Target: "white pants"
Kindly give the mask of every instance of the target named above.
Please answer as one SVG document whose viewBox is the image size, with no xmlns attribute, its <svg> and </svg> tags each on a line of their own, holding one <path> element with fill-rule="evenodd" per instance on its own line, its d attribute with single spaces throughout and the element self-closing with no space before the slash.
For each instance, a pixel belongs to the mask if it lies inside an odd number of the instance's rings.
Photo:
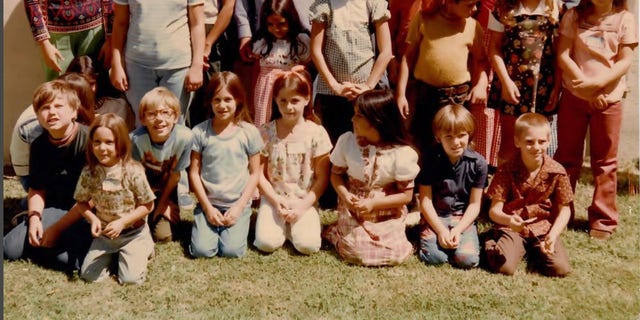
<svg viewBox="0 0 640 320">
<path fill-rule="evenodd" d="M 120 283 L 127 283 L 140 284 L 144 282 L 146 276 L 148 260 L 154 249 L 154 243 L 152 239 L 148 225 L 145 223 L 143 226 L 125 233 L 114 239 L 110 239 L 104 236 L 101 236 L 94 239 L 81 267 L 81 277 L 88 282 L 99 282 L 107 278 L 109 274 L 108 270 L 114 255 L 118 260 L 118 279 Z"/>
<path fill-rule="evenodd" d="M 260 250 L 266 252 L 272 252 L 283 246 L 286 238 L 292 243 L 296 250 L 303 254 L 311 254 L 319 251 L 321 244 L 321 226 L 319 216 L 316 208 L 311 206 L 296 222 L 289 224 L 282 218 L 274 207 L 266 198 L 262 197 L 257 217 L 256 226 L 256 231 L 254 245 Z"/>
</svg>

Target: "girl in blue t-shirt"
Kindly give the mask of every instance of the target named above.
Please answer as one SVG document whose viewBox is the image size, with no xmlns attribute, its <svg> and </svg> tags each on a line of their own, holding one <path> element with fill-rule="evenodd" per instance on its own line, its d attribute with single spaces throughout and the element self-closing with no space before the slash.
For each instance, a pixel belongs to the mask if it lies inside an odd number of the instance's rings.
<svg viewBox="0 0 640 320">
<path fill-rule="evenodd" d="M 199 203 L 194 212 L 194 221 L 189 252 L 193 257 L 212 257 L 218 255 L 229 257 L 242 257 L 246 252 L 251 210 L 250 201 L 257 187 L 260 171 L 260 152 L 263 148 L 263 141 L 257 128 L 252 124 L 246 103 L 245 92 L 240 79 L 233 73 L 226 71 L 214 74 L 206 91 L 205 101 L 210 101 L 212 118 L 197 125 L 193 128 L 194 139 L 191 156 L 191 165 L 189 171 L 189 182 Z"/>
</svg>

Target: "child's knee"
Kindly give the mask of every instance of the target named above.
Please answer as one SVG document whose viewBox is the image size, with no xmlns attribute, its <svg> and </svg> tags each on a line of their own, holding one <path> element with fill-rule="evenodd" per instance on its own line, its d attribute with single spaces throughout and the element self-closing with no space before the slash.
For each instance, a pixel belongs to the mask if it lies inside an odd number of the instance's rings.
<svg viewBox="0 0 640 320">
<path fill-rule="evenodd" d="M 285 236 L 273 235 L 257 234 L 253 244 L 259 250 L 265 252 L 270 253 L 275 251 L 283 246 L 285 240 Z"/>
<path fill-rule="evenodd" d="M 247 248 L 246 241 L 244 244 L 232 245 L 222 245 L 220 248 L 220 254 L 222 257 L 233 258 L 238 258 L 243 257 L 246 253 Z"/>
<path fill-rule="evenodd" d="M 321 239 L 319 235 L 316 239 L 294 239 L 293 244 L 296 250 L 300 253 L 305 255 L 309 255 L 318 252 L 320 249 L 321 243 Z"/>
<path fill-rule="evenodd" d="M 118 282 L 121 284 L 139 284 L 137 285 L 144 283 L 145 279 L 146 272 L 136 273 L 129 272 L 125 273 L 126 272 L 120 272 L 118 276 Z"/>
<path fill-rule="evenodd" d="M 189 246 L 189 252 L 192 257 L 197 258 L 210 258 L 216 256 L 218 252 L 217 247 L 217 246 L 210 245 L 198 242 L 193 242 L 193 240 Z"/>
<path fill-rule="evenodd" d="M 427 264 L 432 265 L 440 265 L 448 262 L 448 258 L 447 254 L 439 250 L 430 250 L 423 248 L 419 251 L 419 256 L 421 260 Z"/>
<path fill-rule="evenodd" d="M 467 269 L 474 268 L 478 266 L 480 261 L 479 254 L 456 254 L 451 264 L 455 267 L 463 269 Z"/>
</svg>

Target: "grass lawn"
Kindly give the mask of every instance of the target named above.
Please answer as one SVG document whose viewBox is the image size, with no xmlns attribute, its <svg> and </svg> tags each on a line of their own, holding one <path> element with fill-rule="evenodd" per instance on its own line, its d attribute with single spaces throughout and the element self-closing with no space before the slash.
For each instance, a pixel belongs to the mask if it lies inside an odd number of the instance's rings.
<svg viewBox="0 0 640 320">
<path fill-rule="evenodd" d="M 528 271 L 524 262 L 514 277 L 492 274 L 483 269 L 464 271 L 445 266 L 439 267 L 425 266 L 415 255 L 405 264 L 395 267 L 370 268 L 348 265 L 339 259 L 332 247 L 325 244 L 319 253 L 309 257 L 296 254 L 290 245 L 268 256 L 251 247 L 246 257 L 239 259 L 190 259 L 185 250 L 189 237 L 192 215 L 184 213 L 183 232 L 179 241 L 156 246 L 156 256 L 150 264 L 146 283 L 140 286 L 122 286 L 112 279 L 99 284 L 87 284 L 79 280 L 71 280 L 62 272 L 49 270 L 25 261 L 4 262 L 4 305 L 3 314 L 5 319 L 342 319 L 640 319 L 640 202 L 637 196 L 627 192 L 633 188 L 620 187 L 618 199 L 621 223 L 617 233 L 607 242 L 591 240 L 585 227 L 573 227 L 563 234 L 563 240 L 568 250 L 573 271 L 566 279 L 549 278 Z M 16 178 L 4 176 L 4 228 L 18 207 L 18 198 L 24 195 Z M 577 189 L 577 225 L 586 226 L 585 208 L 589 203 L 592 190 L 587 179 L 583 179 Z M 416 231 L 414 227 L 408 231 L 415 244 Z M 479 230 L 487 230 L 489 224 L 484 219 Z"/>
</svg>

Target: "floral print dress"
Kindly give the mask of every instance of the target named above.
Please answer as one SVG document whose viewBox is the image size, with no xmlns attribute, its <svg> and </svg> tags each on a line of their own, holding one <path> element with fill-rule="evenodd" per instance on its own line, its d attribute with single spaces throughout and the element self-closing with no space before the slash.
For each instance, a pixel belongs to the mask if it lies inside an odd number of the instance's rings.
<svg viewBox="0 0 640 320">
<path fill-rule="evenodd" d="M 548 116 L 558 112 L 555 108 L 548 109 L 547 105 L 554 85 L 554 56 L 552 46 L 552 38 L 557 29 L 557 23 L 552 22 L 546 15 L 534 14 L 522 14 L 514 17 L 516 23 L 510 24 L 505 22 L 504 39 L 502 52 L 508 74 L 520 91 L 520 103 L 516 105 L 509 104 L 502 99 L 502 85 L 498 77 L 494 77 L 491 86 L 489 97 L 489 106 L 498 109 L 504 114 L 516 116 L 529 112 L 541 113 Z"/>
</svg>

